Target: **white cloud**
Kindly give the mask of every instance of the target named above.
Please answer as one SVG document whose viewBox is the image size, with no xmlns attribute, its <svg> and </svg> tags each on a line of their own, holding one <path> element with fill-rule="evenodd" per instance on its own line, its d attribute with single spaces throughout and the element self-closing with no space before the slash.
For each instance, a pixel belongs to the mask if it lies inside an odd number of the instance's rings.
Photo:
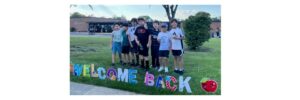
<svg viewBox="0 0 300 100">
<path fill-rule="evenodd" d="M 178 19 L 185 19 L 192 15 L 194 15 L 199 11 L 195 10 L 177 10 L 175 18 L 176 17 Z"/>
</svg>

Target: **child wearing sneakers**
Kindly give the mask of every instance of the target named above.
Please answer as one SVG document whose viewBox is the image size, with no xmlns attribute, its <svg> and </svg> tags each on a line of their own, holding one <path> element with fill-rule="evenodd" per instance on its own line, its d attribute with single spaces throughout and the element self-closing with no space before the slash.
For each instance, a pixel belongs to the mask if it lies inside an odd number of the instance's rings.
<svg viewBox="0 0 300 100">
<path fill-rule="evenodd" d="M 184 54 L 183 48 L 183 44 L 182 40 L 184 39 L 184 34 L 182 30 L 178 27 L 178 21 L 175 19 L 173 19 L 170 21 L 171 25 L 171 30 L 169 31 L 172 36 L 171 35 L 172 39 L 171 37 L 172 43 L 172 53 L 174 57 L 174 72 L 182 75 L 184 71 L 183 64 L 183 52 Z"/>
<path fill-rule="evenodd" d="M 121 52 L 122 44 L 121 44 L 123 40 L 122 33 L 124 29 L 122 28 L 120 28 L 120 24 L 119 23 L 115 23 L 113 26 L 112 38 L 111 40 L 112 56 L 112 66 L 115 66 L 115 57 L 116 53 L 118 53 L 120 61 L 121 65 L 122 63 L 122 59 Z"/>
<path fill-rule="evenodd" d="M 151 37 L 149 43 L 150 41 L 151 47 L 151 52 L 152 64 L 152 68 L 155 68 L 157 70 L 160 65 L 159 62 L 159 44 L 157 40 L 158 33 L 161 31 L 159 31 L 160 25 L 159 27 L 160 23 L 159 21 L 154 21 L 153 23 L 153 27 L 154 28 L 150 29 L 149 30 Z"/>
<path fill-rule="evenodd" d="M 123 37 L 122 44 L 122 51 L 121 49 L 122 53 L 123 63 L 122 65 L 124 66 L 129 65 L 130 60 L 129 55 L 129 50 L 130 48 L 128 35 L 126 33 L 128 28 L 128 24 L 126 22 L 123 26 L 124 30 L 125 29 L 122 33 L 122 39 Z"/>
<path fill-rule="evenodd" d="M 171 36 L 167 30 L 167 26 L 166 24 L 162 24 L 161 27 L 161 32 L 159 33 L 157 38 L 159 43 L 160 43 L 159 49 L 159 53 L 160 69 L 159 67 L 158 72 L 162 72 L 160 71 L 165 70 L 165 73 L 169 72 L 168 71 L 168 62 L 169 52 L 171 48 Z"/>
<path fill-rule="evenodd" d="M 130 47 L 130 52 L 131 66 L 138 66 L 139 64 L 139 58 L 138 51 L 138 47 L 135 41 L 135 36 L 134 34 L 137 27 L 137 20 L 136 18 L 132 18 L 130 22 L 131 23 L 131 27 L 128 28 L 127 33 L 128 37 L 130 42 L 129 41 Z"/>
</svg>

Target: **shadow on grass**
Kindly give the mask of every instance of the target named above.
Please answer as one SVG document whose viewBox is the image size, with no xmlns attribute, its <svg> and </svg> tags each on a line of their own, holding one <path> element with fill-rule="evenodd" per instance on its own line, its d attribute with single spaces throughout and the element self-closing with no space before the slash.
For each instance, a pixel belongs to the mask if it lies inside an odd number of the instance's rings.
<svg viewBox="0 0 300 100">
<path fill-rule="evenodd" d="M 200 46 L 199 48 L 198 46 L 195 50 L 189 49 L 191 48 L 187 48 L 183 49 L 186 51 L 193 52 L 212 52 L 214 50 L 211 48 Z"/>
</svg>

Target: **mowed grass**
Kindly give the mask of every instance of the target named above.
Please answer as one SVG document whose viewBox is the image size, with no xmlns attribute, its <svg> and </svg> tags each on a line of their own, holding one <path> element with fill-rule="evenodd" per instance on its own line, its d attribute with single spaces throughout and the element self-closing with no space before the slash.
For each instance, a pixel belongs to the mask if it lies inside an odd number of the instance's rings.
<svg viewBox="0 0 300 100">
<path fill-rule="evenodd" d="M 221 95 L 221 56 L 220 58 L 221 52 L 221 39 L 216 38 L 212 38 L 202 46 L 199 50 L 195 51 L 186 50 L 184 56 L 184 64 L 185 68 L 184 79 L 188 76 L 192 77 L 189 83 L 192 91 L 192 95 Z M 106 37 L 70 37 L 70 57 L 71 63 L 76 64 L 97 64 L 96 68 L 101 67 L 110 68 L 111 62 L 111 57 L 110 38 Z M 113 81 L 106 79 L 101 81 L 99 78 L 79 77 L 74 76 L 70 73 L 70 80 L 76 82 L 88 84 L 104 86 L 112 88 L 116 88 L 130 91 L 143 94 L 164 95 L 169 95 L 188 94 L 184 88 L 184 92 L 179 92 L 178 89 L 173 92 L 169 90 L 165 89 L 157 88 L 150 86 L 146 86 L 144 83 L 145 71 L 139 68 L 131 67 L 125 67 L 128 68 L 133 68 L 138 70 L 137 76 L 138 84 L 134 85 L 122 82 L 117 81 Z M 207 93 L 201 89 L 200 80 L 205 77 L 212 79 L 218 82 L 218 90 L 214 93 Z M 162 75 L 163 77 L 167 75 L 175 76 L 178 82 L 179 81 L 179 75 L 173 72 L 173 58 L 171 54 L 170 55 L 169 62 L 171 67 L 169 67 L 169 74 L 159 73 L 156 70 L 152 69 L 149 72 L 154 74 L 156 80 L 158 75 Z M 117 64 L 118 67 L 121 67 L 121 64 Z M 178 83 L 174 85 L 180 86 Z M 119 61 L 117 56 L 117 61 Z"/>
</svg>

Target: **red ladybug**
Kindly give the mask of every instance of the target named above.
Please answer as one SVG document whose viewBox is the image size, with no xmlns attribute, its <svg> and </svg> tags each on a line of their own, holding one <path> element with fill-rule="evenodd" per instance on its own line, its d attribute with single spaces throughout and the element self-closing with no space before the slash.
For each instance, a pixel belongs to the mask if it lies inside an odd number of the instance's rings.
<svg viewBox="0 0 300 100">
<path fill-rule="evenodd" d="M 201 83 L 201 86 L 204 91 L 214 93 L 212 92 L 216 92 L 218 86 L 216 81 L 212 80 L 208 80 L 206 81 Z"/>
</svg>

